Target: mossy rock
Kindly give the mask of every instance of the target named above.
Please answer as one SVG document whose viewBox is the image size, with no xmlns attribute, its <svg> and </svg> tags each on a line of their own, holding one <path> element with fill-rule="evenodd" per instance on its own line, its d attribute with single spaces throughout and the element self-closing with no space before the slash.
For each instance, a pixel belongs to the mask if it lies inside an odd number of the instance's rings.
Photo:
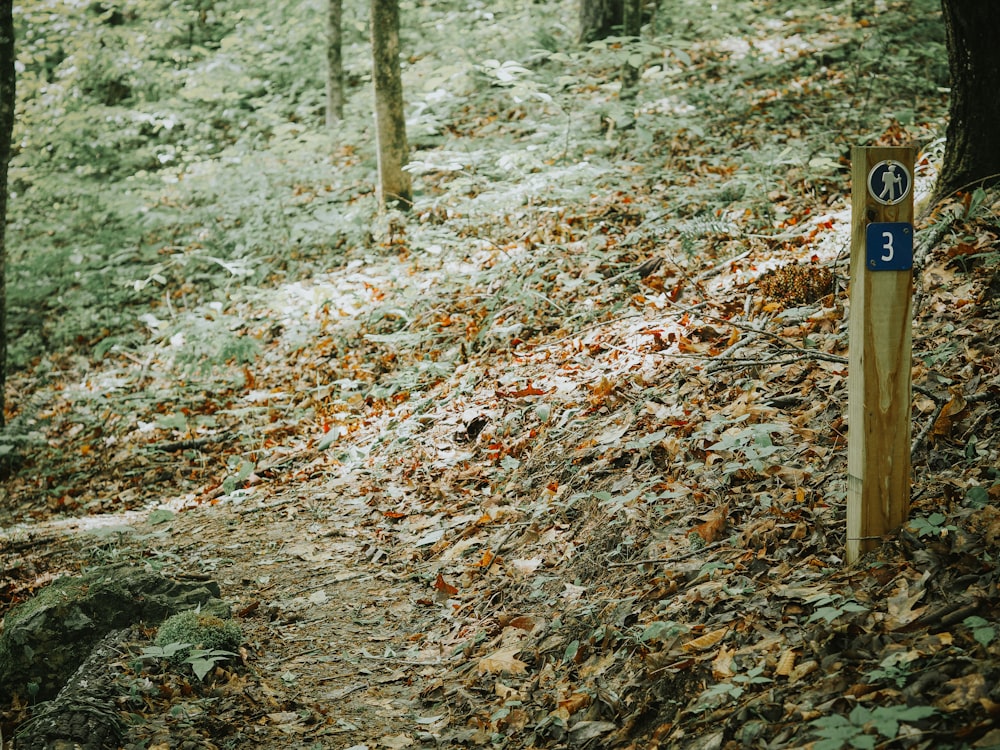
<svg viewBox="0 0 1000 750">
<path fill-rule="evenodd" d="M 193 648 L 208 650 L 218 650 L 234 652 L 242 641 L 242 633 L 236 622 L 197 610 L 190 610 L 169 617 L 159 628 L 154 643 L 162 647 L 176 643 L 190 644 L 190 648 L 180 649 L 171 659 L 176 662 L 182 662 Z"/>
<path fill-rule="evenodd" d="M 146 570 L 123 564 L 93 569 L 80 576 L 63 577 L 41 590 L 36 596 L 7 613 L 0 639 L 0 705 L 7 704 L 17 696 L 24 700 L 48 700 L 54 697 L 100 639 L 113 630 L 141 622 L 149 624 L 159 623 L 172 614 L 198 607 L 206 613 L 228 618 L 230 609 L 220 598 L 219 585 L 209 581 L 176 581 Z"/>
</svg>

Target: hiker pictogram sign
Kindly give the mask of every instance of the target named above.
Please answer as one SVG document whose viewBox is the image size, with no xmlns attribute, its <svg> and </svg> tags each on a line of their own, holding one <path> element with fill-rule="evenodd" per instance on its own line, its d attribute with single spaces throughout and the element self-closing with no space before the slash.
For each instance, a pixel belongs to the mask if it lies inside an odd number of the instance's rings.
<svg viewBox="0 0 1000 750">
<path fill-rule="evenodd" d="M 891 206 L 899 203 L 910 194 L 912 179 L 908 169 L 901 162 L 889 159 L 876 163 L 869 172 L 867 182 L 869 193 L 874 200 L 881 204 Z"/>
</svg>

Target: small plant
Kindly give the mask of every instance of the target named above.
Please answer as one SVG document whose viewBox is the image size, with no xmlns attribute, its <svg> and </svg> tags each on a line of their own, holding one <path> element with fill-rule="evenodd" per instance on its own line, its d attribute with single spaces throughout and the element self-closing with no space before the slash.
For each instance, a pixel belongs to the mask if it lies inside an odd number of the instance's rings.
<svg viewBox="0 0 1000 750">
<path fill-rule="evenodd" d="M 174 660 L 181 652 L 191 648 L 193 644 L 178 642 L 166 644 L 162 646 L 157 645 L 144 647 L 139 658 L 142 660 L 153 659 L 157 660 L 164 659 Z"/>
<path fill-rule="evenodd" d="M 857 704 L 847 717 L 836 715 L 820 717 L 810 722 L 810 726 L 815 735 L 822 738 L 813 745 L 814 750 L 842 750 L 842 748 L 857 748 L 861 750 L 872 750 L 879 742 L 879 736 L 891 741 L 896 738 L 901 723 L 914 722 L 932 716 L 938 712 L 930 706 L 891 706 L 877 707 L 870 709 Z"/>
<path fill-rule="evenodd" d="M 868 608 L 837 594 L 824 594 L 808 598 L 807 603 L 817 607 L 807 621 L 811 623 L 822 620 L 829 624 L 846 614 L 852 613 L 867 612 Z"/>
<path fill-rule="evenodd" d="M 170 617 L 159 627 L 154 643 L 163 651 L 170 651 L 169 655 L 163 654 L 175 663 L 192 663 L 191 659 L 211 659 L 220 654 L 232 654 L 242 641 L 242 634 L 238 625 L 230 620 L 226 620 L 195 610 L 190 610 Z M 147 649 L 142 654 L 153 656 Z"/>
<path fill-rule="evenodd" d="M 159 660 L 164 659 L 175 663 L 190 664 L 197 679 L 202 680 L 213 669 L 216 664 L 235 656 L 234 652 L 218 649 L 192 649 L 192 644 L 188 643 L 177 642 L 158 646 L 145 647 L 140 655 L 139 660 Z M 186 658 L 180 659 L 185 654 L 189 654 Z"/>
<path fill-rule="evenodd" d="M 204 680 L 204 678 L 214 667 L 219 662 L 225 661 L 236 654 L 229 651 L 217 649 L 196 649 L 191 651 L 190 655 L 183 662 L 187 664 L 190 664 L 194 673 L 199 680 Z"/>
<path fill-rule="evenodd" d="M 725 701 L 739 699 L 749 686 L 773 682 L 770 678 L 763 676 L 764 666 L 757 666 L 743 674 L 737 674 L 728 680 L 714 684 L 702 692 L 696 701 L 700 707 L 711 707 L 718 703 L 720 698 Z"/>
<path fill-rule="evenodd" d="M 950 532 L 954 532 L 958 530 L 956 526 L 952 525 L 945 525 L 946 518 L 944 514 L 938 513 L 933 513 L 926 518 L 915 518 L 909 522 L 908 527 L 920 537 L 929 536 L 944 537 Z"/>
<path fill-rule="evenodd" d="M 892 682 L 899 688 L 905 686 L 911 674 L 910 665 L 917 657 L 917 653 L 899 651 L 889 655 L 881 661 L 879 667 L 866 674 L 865 682 L 876 683 L 884 680 Z"/>
<path fill-rule="evenodd" d="M 963 624 L 971 630 L 974 640 L 980 644 L 985 648 L 995 640 L 997 633 L 996 626 L 980 616 L 971 616 L 963 619 Z"/>
<path fill-rule="evenodd" d="M 729 475 L 746 468 L 746 464 L 756 472 L 763 472 L 765 468 L 765 459 L 780 451 L 782 447 L 772 444 L 771 432 L 783 432 L 789 430 L 786 425 L 762 423 L 749 425 L 739 430 L 724 433 L 717 442 L 709 446 L 709 451 L 741 453 L 745 459 L 745 463 L 738 461 L 728 461 L 724 468 L 724 472 Z"/>
</svg>

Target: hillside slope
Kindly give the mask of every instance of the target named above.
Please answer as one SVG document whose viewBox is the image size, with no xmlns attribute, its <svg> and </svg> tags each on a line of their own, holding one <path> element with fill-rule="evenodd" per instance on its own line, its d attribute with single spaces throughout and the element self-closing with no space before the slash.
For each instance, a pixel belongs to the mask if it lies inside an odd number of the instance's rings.
<svg viewBox="0 0 1000 750">
<path fill-rule="evenodd" d="M 233 603 L 247 640 L 242 654 L 201 682 L 189 674 L 120 664 L 121 704 L 132 747 L 805 747 L 998 747 L 997 553 L 1000 530 L 997 422 L 1000 195 L 978 191 L 926 208 L 918 226 L 914 319 L 913 506 L 910 523 L 855 567 L 844 564 L 849 213 L 845 152 L 848 144 L 921 142 L 917 197 L 931 193 L 945 106 L 934 63 L 940 48 L 901 6 L 856 23 L 848 6 L 808 11 L 782 3 L 736 3 L 732 9 L 654 18 L 636 101 L 621 101 L 615 79 L 622 48 L 566 52 L 570 32 L 550 7 L 462 13 L 446 4 L 409 9 L 415 54 L 408 60 L 417 198 L 412 214 L 374 214 L 363 94 L 355 96 L 354 131 L 318 133 L 314 100 L 277 77 L 287 59 L 266 15 L 249 13 L 188 58 L 165 55 L 188 82 L 154 100 L 128 96 L 113 105 L 131 123 L 156 114 L 161 141 L 145 143 L 161 166 L 126 164 L 98 175 L 45 169 L 22 153 L 13 230 L 58 261 L 44 278 L 23 258 L 19 270 L 58 289 L 14 316 L 40 315 L 39 341 L 23 340 L 13 384 L 12 442 L 21 457 L 4 486 L 4 600 L 16 603 L 58 573 L 107 560 L 136 559 L 167 572 L 212 576 Z M 66 192 L 66 211 L 36 227 L 28 216 L 57 187 Z M 476 53 L 455 60 L 445 38 L 461 22 Z M 204 106 L 221 118 L 213 135 L 192 136 Z M 906 64 L 887 72 L 883 50 L 906 45 Z M 113 28 L 124 43 L 143 30 L 141 15 Z M 4 734 L 31 711 L 19 704 L 4 712 Z M 74 180 L 98 180 L 103 192 L 84 196 Z"/>
</svg>

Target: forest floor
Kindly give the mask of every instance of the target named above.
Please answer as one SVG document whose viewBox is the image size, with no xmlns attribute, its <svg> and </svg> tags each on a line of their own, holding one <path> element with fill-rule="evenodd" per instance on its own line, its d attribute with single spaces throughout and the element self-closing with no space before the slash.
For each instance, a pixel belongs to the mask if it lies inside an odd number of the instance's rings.
<svg viewBox="0 0 1000 750">
<path fill-rule="evenodd" d="M 844 563 L 850 203 L 846 143 L 817 112 L 857 113 L 860 101 L 831 105 L 831 91 L 851 89 L 851 46 L 869 26 L 819 12 L 754 16 L 738 35 L 701 35 L 644 76 L 634 108 L 619 101 L 616 84 L 597 86 L 581 75 L 567 89 L 606 103 L 570 142 L 569 93 L 553 97 L 512 67 L 482 66 L 496 81 L 519 80 L 520 92 L 501 86 L 435 120 L 442 140 L 416 145 L 417 201 L 412 213 L 386 213 L 308 268 L 254 277 L 242 258 L 205 255 L 214 232 L 237 232 L 253 218 L 224 217 L 187 243 L 159 236 L 162 260 L 135 289 L 158 289 L 135 310 L 142 335 L 117 339 L 106 331 L 36 358 L 8 382 L 11 421 L 30 441 L 4 484 L 0 533 L 0 590 L 5 611 L 62 573 L 122 560 L 217 580 L 245 635 L 241 653 L 201 680 L 181 669 L 147 669 L 126 654 L 117 666 L 129 748 L 563 748 L 1000 747 L 1000 443 L 1000 193 L 977 190 L 928 205 L 943 128 L 944 97 L 917 98 L 905 117 L 882 120 L 869 142 L 887 146 L 922 140 L 915 189 L 919 203 L 913 319 L 913 485 L 910 521 L 855 565 Z M 228 161 L 230 187 L 248 175 L 293 174 L 269 189 L 281 194 L 286 222 L 364 215 L 370 190 L 306 166 L 319 140 L 290 124 L 275 147 Z M 164 184 L 150 211 L 201 211 L 191 180 Z M 212 295 L 198 289 L 198 263 L 225 268 L 233 282 Z M 327 162 L 353 176 L 361 158 L 343 146 Z M 2 707 L 3 741 L 33 707 Z M 879 29 L 909 27 L 905 11 Z"/>
</svg>

